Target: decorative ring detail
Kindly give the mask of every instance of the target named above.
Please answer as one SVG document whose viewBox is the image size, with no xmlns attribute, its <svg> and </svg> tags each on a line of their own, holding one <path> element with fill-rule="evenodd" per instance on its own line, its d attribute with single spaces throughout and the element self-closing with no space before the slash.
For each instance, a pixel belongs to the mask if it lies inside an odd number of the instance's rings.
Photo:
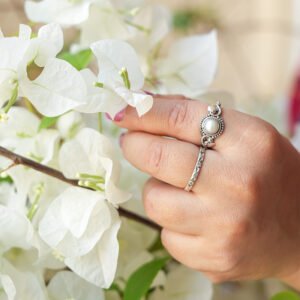
<svg viewBox="0 0 300 300">
<path fill-rule="evenodd" d="M 222 108 L 220 102 L 216 102 L 218 103 L 215 105 L 208 106 L 208 115 L 202 119 L 200 124 L 201 138 L 201 144 L 199 152 L 195 166 L 191 177 L 186 186 L 184 190 L 188 192 L 191 191 L 199 176 L 205 158 L 206 150 L 215 147 L 215 141 L 224 131 L 225 127 L 225 123 L 222 117 Z"/>
</svg>

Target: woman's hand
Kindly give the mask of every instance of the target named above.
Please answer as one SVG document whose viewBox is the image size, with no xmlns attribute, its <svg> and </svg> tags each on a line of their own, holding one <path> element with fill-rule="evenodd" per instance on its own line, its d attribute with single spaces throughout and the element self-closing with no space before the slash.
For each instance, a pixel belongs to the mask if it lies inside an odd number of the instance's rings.
<svg viewBox="0 0 300 300">
<path fill-rule="evenodd" d="M 191 176 L 198 155 L 201 136 L 199 128 L 200 121 L 207 113 L 207 106 L 197 101 L 192 101 L 182 98 L 156 97 L 153 109 L 140 119 L 132 108 L 128 108 L 123 116 L 119 115 L 117 125 L 129 129 L 128 133 L 122 136 L 121 143 L 125 157 L 136 167 L 152 176 L 146 185 L 144 191 L 144 204 L 148 216 L 163 227 L 162 236 L 163 244 L 173 257 L 189 267 L 203 272 L 215 282 L 234 280 L 274 277 L 281 279 L 295 286 L 300 286 L 300 156 L 287 139 L 282 136 L 269 124 L 257 118 L 229 109 L 224 109 L 225 131 L 216 141 L 215 149 L 206 151 L 206 156 L 198 179 L 190 193 L 183 190 Z"/>
</svg>

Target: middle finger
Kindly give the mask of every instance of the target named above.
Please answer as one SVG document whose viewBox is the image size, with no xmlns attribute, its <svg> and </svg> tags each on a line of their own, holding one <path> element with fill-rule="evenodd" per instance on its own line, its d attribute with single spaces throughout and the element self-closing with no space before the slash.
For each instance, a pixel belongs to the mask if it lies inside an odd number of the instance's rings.
<svg viewBox="0 0 300 300">
<path fill-rule="evenodd" d="M 164 182 L 180 188 L 184 188 L 191 177 L 193 171 L 195 166 L 199 151 L 199 147 L 192 144 L 181 141 L 140 132 L 131 132 L 126 134 L 122 137 L 121 146 L 125 157 L 129 162 L 142 171 Z M 205 155 L 205 159 L 198 179 L 193 188 L 193 192 L 204 192 L 212 188 L 221 179 L 222 167 L 220 155 L 217 151 L 207 150 Z M 215 177 L 217 173 L 219 177 Z"/>
</svg>

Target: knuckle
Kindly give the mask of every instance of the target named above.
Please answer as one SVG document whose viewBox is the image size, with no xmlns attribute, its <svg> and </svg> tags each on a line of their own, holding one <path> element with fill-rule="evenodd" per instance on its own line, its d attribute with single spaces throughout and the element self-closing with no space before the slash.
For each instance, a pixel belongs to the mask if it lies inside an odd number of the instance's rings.
<svg viewBox="0 0 300 300">
<path fill-rule="evenodd" d="M 228 274 L 232 272 L 236 269 L 238 265 L 240 260 L 238 255 L 233 252 L 227 252 L 222 254 L 217 264 L 218 271 L 222 273 L 226 273 Z"/>
<path fill-rule="evenodd" d="M 189 103 L 190 102 L 182 100 L 184 101 L 179 102 L 171 108 L 170 113 L 169 111 L 168 122 L 169 128 L 177 130 L 182 130 L 188 126 L 190 122 L 189 117 L 189 112 L 188 114 L 189 108 Z"/>
<path fill-rule="evenodd" d="M 237 269 L 240 263 L 241 258 L 240 251 L 238 247 L 237 238 L 235 235 L 229 235 L 229 237 L 225 238 L 221 244 L 221 245 L 218 252 L 219 253 L 216 260 L 216 265 L 219 272 L 229 274 L 233 272 Z"/>
<path fill-rule="evenodd" d="M 156 193 L 156 189 L 151 186 L 151 183 L 149 183 L 145 186 L 143 194 L 143 199 L 145 211 L 147 215 L 150 219 L 157 219 L 157 215 L 159 212 L 159 211 L 155 202 L 157 191 Z"/>
<path fill-rule="evenodd" d="M 263 156 L 264 159 L 272 160 L 276 158 L 280 152 L 280 135 L 279 133 L 272 125 L 265 122 L 262 122 L 261 127 L 260 141 L 259 145 L 261 146 L 261 152 Z"/>
<path fill-rule="evenodd" d="M 149 172 L 153 175 L 157 175 L 159 172 L 164 161 L 165 157 L 166 147 L 167 146 L 162 143 L 157 141 L 155 141 L 151 143 L 149 148 L 148 163 L 147 161 L 148 165 Z"/>
<path fill-rule="evenodd" d="M 252 200 L 250 199 L 256 200 L 258 197 L 259 193 L 261 189 L 261 182 L 259 176 L 250 172 L 244 174 L 242 180 L 243 181 L 242 183 L 244 187 L 244 193 L 246 193 L 246 199 Z"/>
<path fill-rule="evenodd" d="M 149 218 L 161 224 L 170 225 L 177 224 L 184 221 L 184 217 L 180 209 L 176 205 L 170 206 L 168 201 L 164 201 L 165 197 L 166 197 L 165 193 L 158 185 L 154 185 L 150 182 L 145 185 L 143 193 L 143 197 L 144 207 L 146 213 Z"/>
</svg>

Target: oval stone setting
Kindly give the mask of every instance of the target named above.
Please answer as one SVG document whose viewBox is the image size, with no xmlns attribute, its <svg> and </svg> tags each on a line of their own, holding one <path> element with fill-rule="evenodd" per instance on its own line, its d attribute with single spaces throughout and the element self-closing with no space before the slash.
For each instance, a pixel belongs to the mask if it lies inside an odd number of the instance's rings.
<svg viewBox="0 0 300 300">
<path fill-rule="evenodd" d="M 220 129 L 220 125 L 219 121 L 215 118 L 208 118 L 204 123 L 204 130 L 207 134 L 212 135 L 214 135 L 218 133 Z"/>
</svg>

